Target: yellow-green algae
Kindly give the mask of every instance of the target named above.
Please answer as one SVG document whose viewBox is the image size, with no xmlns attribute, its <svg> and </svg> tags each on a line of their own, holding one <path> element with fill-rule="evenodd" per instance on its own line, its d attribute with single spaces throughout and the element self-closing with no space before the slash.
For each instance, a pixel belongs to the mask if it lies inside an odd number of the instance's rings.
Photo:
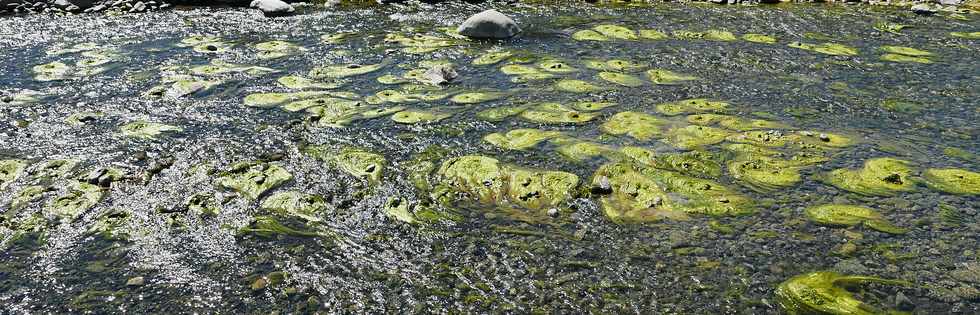
<svg viewBox="0 0 980 315">
<path fill-rule="evenodd" d="M 473 104 L 497 100 L 501 99 L 507 96 L 507 94 L 502 92 L 470 92 L 466 93 L 461 93 L 454 96 L 450 99 L 452 102 L 460 104 Z"/>
<path fill-rule="evenodd" d="M 338 150 L 327 146 L 307 146 L 302 151 L 306 154 L 318 159 L 326 162 L 346 173 L 358 178 L 367 180 L 370 184 L 375 184 L 381 181 L 387 162 L 383 155 L 362 149 L 353 147 L 343 148 Z"/>
<path fill-rule="evenodd" d="M 352 110 L 356 110 L 363 109 L 366 105 L 364 102 L 339 98 L 329 97 L 321 97 L 317 98 L 293 102 L 280 106 L 284 111 L 295 112 L 309 109 L 315 107 L 319 107 L 318 109 L 310 112 L 317 112 L 322 117 L 328 113 L 333 113 L 337 115 L 341 113 L 346 113 Z"/>
<path fill-rule="evenodd" d="M 749 154 L 743 154 L 733 161 L 729 162 L 728 166 L 728 170 L 732 177 L 748 188 L 758 192 L 769 192 L 793 186 L 801 181 L 800 168 L 796 166 L 796 163 L 776 158 L 763 155 Z"/>
<path fill-rule="evenodd" d="M 760 43 L 767 44 L 773 44 L 777 42 L 776 38 L 768 35 L 760 34 L 749 33 L 742 36 L 743 39 L 750 42 Z"/>
<path fill-rule="evenodd" d="M 246 73 L 252 75 L 259 75 L 273 72 L 276 70 L 269 68 L 254 66 L 242 65 L 234 64 L 218 60 L 214 60 L 211 64 L 198 66 L 193 67 L 189 69 L 190 73 L 203 76 L 210 76 L 231 73 Z"/>
<path fill-rule="evenodd" d="M 496 64 L 505 60 L 509 58 L 515 54 L 511 51 L 503 50 L 501 51 L 494 51 L 488 52 L 478 57 L 473 60 L 472 64 L 477 65 L 489 65 Z"/>
<path fill-rule="evenodd" d="M 276 81 L 284 87 L 295 90 L 316 89 L 334 89 L 340 87 L 340 83 L 321 83 L 304 77 L 298 76 L 285 76 L 280 78 Z"/>
<path fill-rule="evenodd" d="M 12 160 L 0 160 L 0 190 L 6 189 L 7 185 L 12 182 L 16 180 L 23 172 L 26 167 L 27 167 L 27 163 L 21 160 Z"/>
<path fill-rule="evenodd" d="M 641 38 L 651 40 L 661 40 L 669 38 L 668 34 L 658 30 L 648 29 L 638 31 L 638 36 Z"/>
<path fill-rule="evenodd" d="M 700 78 L 693 76 L 680 74 L 669 70 L 661 69 L 651 69 L 646 72 L 647 76 L 654 84 L 663 85 L 672 85 L 681 83 L 687 81 L 697 80 Z"/>
<path fill-rule="evenodd" d="M 16 210 L 20 209 L 24 207 L 30 203 L 41 199 L 43 195 L 49 188 L 45 187 L 45 186 L 35 185 L 25 187 L 18 192 L 16 196 L 10 202 L 10 209 Z M 0 190 L 7 189 L 1 185 L 0 185 Z"/>
<path fill-rule="evenodd" d="M 575 102 L 570 105 L 572 109 L 589 112 L 594 111 L 598 111 L 609 107 L 616 106 L 618 103 L 610 102 L 601 102 L 585 101 L 580 102 Z"/>
<path fill-rule="evenodd" d="M 729 132 L 723 129 L 706 126 L 694 125 L 672 128 L 666 133 L 666 137 L 663 141 L 677 148 L 687 149 L 720 143 L 729 135 Z"/>
<path fill-rule="evenodd" d="M 713 101 L 706 99 L 688 99 L 679 101 L 660 104 L 656 106 L 657 111 L 666 115 L 671 116 L 690 113 L 694 113 L 717 112 L 725 110 L 730 105 L 726 102 L 720 101 Z"/>
<path fill-rule="evenodd" d="M 621 135 L 625 134 L 638 140 L 644 141 L 663 136 L 664 132 L 664 128 L 668 125 L 668 121 L 648 114 L 637 112 L 628 111 L 615 114 L 606 121 L 601 127 L 604 132 L 615 135 Z"/>
<path fill-rule="evenodd" d="M 812 51 L 828 55 L 843 56 L 854 56 L 858 54 L 858 50 L 855 48 L 841 44 L 835 43 L 814 44 L 810 44 L 799 42 L 794 42 L 787 45 L 790 47 Z"/>
<path fill-rule="evenodd" d="M 286 103 L 298 101 L 306 99 L 321 97 L 331 95 L 331 92 L 321 91 L 308 91 L 304 92 L 282 93 L 254 93 L 246 96 L 243 102 L 245 106 L 254 107 L 274 107 L 282 105 Z"/>
<path fill-rule="evenodd" d="M 558 60 L 550 59 L 552 60 L 546 60 L 538 63 L 538 67 L 548 72 L 557 73 L 569 73 L 579 71 L 576 68 L 565 62 Z"/>
<path fill-rule="evenodd" d="M 235 44 L 224 42 L 220 42 L 216 41 L 214 42 L 208 42 L 193 46 L 192 48 L 195 52 L 209 54 L 219 54 L 224 53 L 230 50 Z"/>
<path fill-rule="evenodd" d="M 45 207 L 45 212 L 55 216 L 64 220 L 73 220 L 90 208 L 99 202 L 104 195 L 104 191 L 99 186 L 83 182 L 72 182 L 63 194 L 51 200 Z"/>
<path fill-rule="evenodd" d="M 708 40 L 721 41 L 736 41 L 737 37 L 732 33 L 727 31 L 721 30 L 716 30 L 712 29 L 705 32 L 704 35 L 704 39 Z"/>
<path fill-rule="evenodd" d="M 758 119 L 751 119 L 734 116 L 717 114 L 697 114 L 687 116 L 687 121 L 693 124 L 702 125 L 714 125 L 716 124 L 727 129 L 739 131 L 745 131 L 757 129 L 776 129 L 787 128 L 787 126 L 781 123 Z"/>
<path fill-rule="evenodd" d="M 454 158 L 446 161 L 440 166 L 437 172 L 441 184 L 455 191 L 466 194 L 468 198 L 484 204 L 493 204 L 503 207 L 517 207 L 526 209 L 537 210 L 554 207 L 571 198 L 578 184 L 578 177 L 574 174 L 558 171 L 536 170 L 510 165 L 501 164 L 495 159 L 488 157 L 471 155 Z"/>
<path fill-rule="evenodd" d="M 632 30 L 628 28 L 621 26 L 615 25 L 606 24 L 593 27 L 592 29 L 606 37 L 611 38 L 626 40 L 634 40 L 638 39 L 636 33 Z"/>
<path fill-rule="evenodd" d="M 933 55 L 931 52 L 926 51 L 910 47 L 898 46 L 891 46 L 887 45 L 885 46 L 881 46 L 882 50 L 888 53 L 897 54 L 908 56 L 921 57 L 927 57 Z"/>
<path fill-rule="evenodd" d="M 606 81 L 628 87 L 637 87 L 642 86 L 647 83 L 639 78 L 631 75 L 615 72 L 604 72 L 599 72 L 598 77 Z"/>
<path fill-rule="evenodd" d="M 386 214 L 390 217 L 399 221 L 407 223 L 416 223 L 417 221 L 410 211 L 410 204 L 404 199 L 400 197 L 391 197 L 385 202 L 384 209 Z"/>
<path fill-rule="evenodd" d="M 907 25 L 901 24 L 884 21 L 879 21 L 874 24 L 873 28 L 876 30 L 895 34 L 899 34 L 903 28 L 909 27 Z"/>
<path fill-rule="evenodd" d="M 639 69 L 645 66 L 630 61 L 619 59 L 613 59 L 604 61 L 600 60 L 588 60 L 584 61 L 585 66 L 590 69 L 604 71 L 612 71 L 627 72 Z"/>
<path fill-rule="evenodd" d="M 714 181 L 686 176 L 678 173 L 628 162 L 614 162 L 603 165 L 595 173 L 592 180 L 593 187 L 609 186 L 609 193 L 600 197 L 603 212 L 614 222 L 651 222 L 666 218 L 684 220 L 691 214 L 720 215 L 738 215 L 751 213 L 753 209 L 750 200 Z"/>
<path fill-rule="evenodd" d="M 620 152 L 634 161 L 651 167 L 679 172 L 689 176 L 712 179 L 720 177 L 722 172 L 721 164 L 717 161 L 719 158 L 713 154 L 700 150 L 694 150 L 685 152 L 663 153 L 658 153 L 650 149 L 640 147 L 629 146 L 621 148 Z"/>
<path fill-rule="evenodd" d="M 519 114 L 523 112 L 527 108 L 522 106 L 503 106 L 501 107 L 495 107 L 484 110 L 477 113 L 476 116 L 481 119 L 491 121 L 501 121 L 505 119 Z"/>
<path fill-rule="evenodd" d="M 182 131 L 182 128 L 170 125 L 160 123 L 141 121 L 137 121 L 126 124 L 119 128 L 124 136 L 137 138 L 150 139 L 154 139 L 158 136 L 165 133 L 178 132 Z"/>
<path fill-rule="evenodd" d="M 261 52 L 258 55 L 260 59 L 274 59 L 283 57 L 307 50 L 306 49 L 295 44 L 285 41 L 273 40 L 275 41 L 267 41 L 255 45 L 255 48 Z"/>
<path fill-rule="evenodd" d="M 612 148 L 601 144 L 569 138 L 558 138 L 551 140 L 551 143 L 557 145 L 556 151 L 564 157 L 573 161 L 580 162 L 597 157 L 611 155 L 616 151 Z"/>
<path fill-rule="evenodd" d="M 603 88 L 586 81 L 578 80 L 567 79 L 565 80 L 560 80 L 555 84 L 556 88 L 562 91 L 576 93 L 586 93 L 602 91 Z"/>
<path fill-rule="evenodd" d="M 71 70 L 71 67 L 64 63 L 56 61 L 49 63 L 35 66 L 32 68 L 35 75 L 35 79 L 38 81 L 54 81 L 63 80 L 67 78 Z"/>
<path fill-rule="evenodd" d="M 980 173 L 973 172 L 961 169 L 955 169 L 951 168 L 945 169 L 933 169 L 925 170 L 922 175 L 926 183 L 930 188 L 953 194 L 968 195 L 976 195 L 980 194 Z"/>
<path fill-rule="evenodd" d="M 848 276 L 828 271 L 818 271 L 795 276 L 781 283 L 775 290 L 777 301 L 783 311 L 790 315 L 823 314 L 871 315 L 880 314 L 885 314 L 886 312 L 856 299 L 845 287 L 852 287 L 857 284 L 866 283 L 878 283 L 892 285 L 910 286 L 908 282 L 896 280 L 890 280 L 866 276 Z"/>
<path fill-rule="evenodd" d="M 225 188 L 234 190 L 246 197 L 253 200 L 258 199 L 263 193 L 284 183 L 294 178 L 290 173 L 283 168 L 274 164 L 259 162 L 240 162 L 231 166 L 229 170 L 219 174 L 217 184 Z"/>
<path fill-rule="evenodd" d="M 950 32 L 950 36 L 968 39 L 980 39 L 980 31 L 976 32 Z"/>
<path fill-rule="evenodd" d="M 701 32 L 690 31 L 684 30 L 680 30 L 676 31 L 672 31 L 675 38 L 686 40 L 696 40 L 701 39 L 705 37 L 705 33 Z"/>
<path fill-rule="evenodd" d="M 826 204 L 807 208 L 805 212 L 808 219 L 820 225 L 849 227 L 862 224 L 870 228 L 884 233 L 895 234 L 903 234 L 907 231 L 902 228 L 895 226 L 889 222 L 877 211 L 867 207 L 851 205 L 837 204 Z"/>
<path fill-rule="evenodd" d="M 894 62 L 907 63 L 916 63 L 929 64 L 933 61 L 926 57 L 918 57 L 899 54 L 895 54 L 889 53 L 890 54 L 885 54 L 881 56 L 881 60 Z"/>
<path fill-rule="evenodd" d="M 310 70 L 308 77 L 315 79 L 335 78 L 343 78 L 361 75 L 373 72 L 379 70 L 385 66 L 385 64 L 377 64 L 367 65 L 351 64 L 349 65 L 339 65 L 319 67 Z"/>
<path fill-rule="evenodd" d="M 298 217 L 308 221 L 316 222 L 320 220 L 318 213 L 326 208 L 328 204 L 322 197 L 295 191 L 278 192 L 270 196 L 263 200 L 261 204 L 262 209 L 281 215 Z"/>
<path fill-rule="evenodd" d="M 520 117 L 526 120 L 539 123 L 550 124 L 578 124 L 588 122 L 598 116 L 598 113 L 579 112 L 557 103 L 544 103 L 528 108 L 520 113 Z"/>
<path fill-rule="evenodd" d="M 511 150 L 523 150 L 535 147 L 540 143 L 547 140 L 562 136 L 562 133 L 557 131 L 550 131 L 535 129 L 516 129 L 503 133 L 491 133 L 483 137 L 483 140 L 498 147 Z"/>
<path fill-rule="evenodd" d="M 576 32 L 572 34 L 572 39 L 579 41 L 606 41 L 610 40 L 608 37 L 594 30 L 582 30 Z"/>
<path fill-rule="evenodd" d="M 403 124 L 410 124 L 433 123 L 438 122 L 444 119 L 451 117 L 454 113 L 448 112 L 418 109 L 409 109 L 394 113 L 391 117 L 392 121 Z"/>
<path fill-rule="evenodd" d="M 892 158 L 875 158 L 865 162 L 862 169 L 856 170 L 844 168 L 835 170 L 818 177 L 821 181 L 844 190 L 864 195 L 881 196 L 893 196 L 900 192 L 914 190 L 915 183 L 910 176 L 912 170 L 909 162 Z"/>
</svg>

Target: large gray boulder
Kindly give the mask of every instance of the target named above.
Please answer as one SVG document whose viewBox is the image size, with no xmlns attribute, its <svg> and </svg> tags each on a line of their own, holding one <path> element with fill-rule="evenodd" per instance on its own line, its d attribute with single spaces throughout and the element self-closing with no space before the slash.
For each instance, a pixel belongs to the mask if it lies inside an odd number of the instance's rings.
<svg viewBox="0 0 980 315">
<path fill-rule="evenodd" d="M 283 1 L 279 0 L 255 0 L 251 2 L 250 7 L 258 9 L 263 12 L 267 16 L 281 16 L 288 15 L 294 12 L 295 10 L 291 5 Z"/>
<path fill-rule="evenodd" d="M 521 32 L 520 28 L 513 19 L 495 10 L 490 9 L 474 15 L 469 18 L 460 25 L 457 30 L 459 34 L 472 38 L 483 39 L 506 39 L 514 36 Z"/>
</svg>

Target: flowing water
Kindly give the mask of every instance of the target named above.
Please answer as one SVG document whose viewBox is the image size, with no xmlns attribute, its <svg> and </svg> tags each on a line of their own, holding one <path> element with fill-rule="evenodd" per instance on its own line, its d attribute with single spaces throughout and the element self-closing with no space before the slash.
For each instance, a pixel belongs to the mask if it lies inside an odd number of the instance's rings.
<svg viewBox="0 0 980 315">
<path fill-rule="evenodd" d="M 186 9 L 135 15 L 13 16 L 0 18 L 0 87 L 5 95 L 0 107 L 0 210 L 0 313 L 300 313 L 317 311 L 343 313 L 780 313 L 788 310 L 775 288 L 794 276 L 822 270 L 908 281 L 906 285 L 871 284 L 848 288 L 865 310 L 902 310 L 923 313 L 980 313 L 980 264 L 977 184 L 980 108 L 980 42 L 968 33 L 980 31 L 980 18 L 967 14 L 915 15 L 905 10 L 864 6 L 790 5 L 752 7 L 683 5 L 614 7 L 529 5 L 499 7 L 522 25 L 524 34 L 504 42 L 468 41 L 447 32 L 481 7 L 449 4 L 306 9 L 294 18 L 266 19 L 251 10 L 230 8 Z M 489 156 L 510 172 L 562 171 L 572 185 L 518 196 L 479 178 L 453 177 L 447 171 L 460 156 Z M 691 172 L 690 164 L 635 166 L 627 147 L 667 158 L 693 149 L 710 171 Z M 865 206 L 874 212 L 854 222 L 823 222 L 808 213 L 825 203 Z M 724 188 L 721 202 L 738 206 L 696 208 L 705 195 L 663 182 L 662 174 L 681 174 L 695 184 Z M 648 190 L 603 168 L 618 162 L 642 170 L 664 191 Z M 437 87 L 416 82 L 423 70 L 451 62 L 459 78 Z M 965 170 L 965 181 L 949 186 L 927 175 L 935 169 Z M 617 112 L 641 113 L 655 123 L 616 129 Z M 505 132 L 520 129 L 545 130 L 538 142 L 507 141 Z M 657 105 L 691 99 L 709 99 L 722 107 L 671 108 Z M 898 169 L 879 174 L 861 167 L 880 158 L 895 158 Z M 763 167 L 762 175 L 737 171 L 745 160 Z M 258 93 L 283 93 L 313 90 L 274 101 Z M 284 86 L 279 78 L 325 76 Z M 500 53 L 499 63 L 473 61 L 489 52 Z M 488 117 L 486 109 L 513 109 L 508 116 Z M 635 33 L 601 25 L 660 31 Z M 736 142 L 767 153 L 747 154 Z M 672 83 L 665 73 L 688 77 Z M 589 155 L 572 144 L 595 147 Z"/>
</svg>

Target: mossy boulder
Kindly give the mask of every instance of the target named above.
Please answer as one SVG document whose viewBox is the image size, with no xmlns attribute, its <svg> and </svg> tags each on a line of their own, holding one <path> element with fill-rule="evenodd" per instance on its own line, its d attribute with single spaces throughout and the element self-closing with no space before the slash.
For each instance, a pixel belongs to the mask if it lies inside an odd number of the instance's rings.
<svg viewBox="0 0 980 315">
<path fill-rule="evenodd" d="M 590 69 L 602 71 L 629 72 L 640 69 L 645 66 L 631 61 L 620 59 L 612 59 L 610 60 L 588 60 L 584 61 L 585 66 Z"/>
<path fill-rule="evenodd" d="M 915 189 L 915 183 L 911 177 L 912 168 L 909 162 L 892 158 L 875 158 L 865 162 L 862 169 L 856 170 L 844 168 L 825 173 L 818 177 L 821 181 L 839 188 L 862 195 L 881 196 L 893 196 L 900 192 L 911 191 Z"/>
<path fill-rule="evenodd" d="M 670 124 L 666 120 L 644 113 L 628 111 L 615 114 L 606 121 L 601 127 L 601 131 L 615 135 L 627 135 L 641 141 L 645 141 L 664 136 L 664 129 Z"/>
<path fill-rule="evenodd" d="M 578 69 L 563 61 L 554 59 L 548 59 L 550 60 L 545 60 L 538 63 L 538 67 L 543 70 L 547 72 L 564 74 L 565 73 L 570 73 L 578 71 Z"/>
<path fill-rule="evenodd" d="M 864 315 L 885 314 L 885 311 L 856 299 L 851 292 L 845 289 L 863 283 L 877 283 L 891 285 L 910 286 L 906 281 L 890 280 L 866 276 L 848 276 L 828 271 L 818 271 L 795 276 L 781 283 L 775 290 L 776 299 L 781 309 L 788 314 L 839 314 Z"/>
<path fill-rule="evenodd" d="M 930 188 L 952 194 L 967 195 L 980 195 L 980 173 L 973 172 L 962 169 L 955 169 L 950 168 L 946 169 L 928 169 L 922 173 L 925 182 Z"/>
<path fill-rule="evenodd" d="M 288 171 L 278 165 L 261 162 L 240 162 L 231 166 L 229 170 L 219 174 L 217 181 L 218 185 L 225 188 L 234 190 L 246 197 L 254 200 L 259 198 L 267 191 L 277 187 L 293 179 L 293 177 Z"/>
<path fill-rule="evenodd" d="M 727 31 L 721 30 L 712 29 L 705 32 L 703 38 L 707 40 L 720 41 L 736 41 L 738 38 L 732 33 Z"/>
<path fill-rule="evenodd" d="M 295 191 L 287 191 L 274 194 L 264 199 L 261 204 L 261 209 L 285 216 L 293 216 L 312 222 L 320 221 L 318 213 L 327 208 L 328 204 L 322 197 Z"/>
<path fill-rule="evenodd" d="M 617 25 L 606 24 L 593 27 L 592 29 L 606 37 L 611 38 L 625 40 L 637 40 L 638 37 L 634 31 L 628 28 Z"/>
<path fill-rule="evenodd" d="M 849 227 L 861 224 L 878 231 L 891 234 L 902 234 L 906 232 L 905 229 L 895 226 L 889 222 L 877 211 L 867 207 L 851 205 L 833 204 L 826 204 L 807 208 L 805 212 L 808 219 L 817 224 L 829 226 L 845 227 Z"/>
<path fill-rule="evenodd" d="M 72 68 L 66 64 L 61 62 L 56 61 L 50 63 L 34 66 L 32 69 L 35 74 L 35 80 L 40 81 L 58 81 L 67 79 L 71 74 Z"/>
<path fill-rule="evenodd" d="M 610 155 L 617 155 L 614 148 L 597 143 L 579 140 L 571 138 L 556 138 L 551 141 L 552 144 L 557 145 L 556 151 L 562 156 L 568 159 L 576 162 L 580 162 L 599 157 L 604 157 Z"/>
<path fill-rule="evenodd" d="M 483 140 L 500 148 L 511 150 L 524 150 L 532 148 L 544 141 L 562 136 L 562 133 L 557 131 L 550 131 L 535 129 L 517 129 L 502 133 L 492 133 L 483 137 Z"/>
<path fill-rule="evenodd" d="M 511 51 L 505 50 L 498 51 L 491 51 L 479 56 L 472 61 L 472 64 L 477 65 L 491 65 L 499 63 L 509 58 L 515 54 Z"/>
<path fill-rule="evenodd" d="M 679 101 L 660 104 L 656 106 L 657 111 L 666 115 L 671 116 L 693 113 L 703 113 L 718 112 L 726 110 L 729 105 L 727 102 L 719 101 L 713 101 L 706 99 L 688 99 Z"/>
<path fill-rule="evenodd" d="M 453 102 L 459 104 L 474 104 L 492 101 L 501 99 L 506 97 L 508 95 L 506 93 L 498 92 L 468 92 L 466 93 L 461 93 L 454 96 L 450 99 Z"/>
<path fill-rule="evenodd" d="M 572 39 L 579 41 L 609 41 L 610 38 L 594 30 L 588 29 L 590 30 L 584 30 L 578 31 L 572 34 Z"/>
<path fill-rule="evenodd" d="M 472 200 L 485 204 L 492 204 L 502 207 L 514 207 L 531 210 L 540 210 L 554 207 L 572 198 L 578 183 L 578 177 L 574 174 L 557 171 L 536 170 L 510 165 L 501 164 L 494 158 L 470 155 L 451 159 L 443 163 L 437 171 L 440 183 L 452 190 L 463 194 Z"/>
</svg>

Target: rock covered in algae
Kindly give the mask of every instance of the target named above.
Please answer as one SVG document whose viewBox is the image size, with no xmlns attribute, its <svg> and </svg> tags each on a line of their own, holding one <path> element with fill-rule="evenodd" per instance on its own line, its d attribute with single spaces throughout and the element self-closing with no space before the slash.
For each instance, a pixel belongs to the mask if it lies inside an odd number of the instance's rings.
<svg viewBox="0 0 980 315">
<path fill-rule="evenodd" d="M 854 298 L 853 294 L 844 287 L 865 283 L 878 283 L 891 285 L 910 286 L 908 282 L 896 280 L 890 280 L 866 276 L 848 276 L 828 271 L 819 271 L 795 276 L 785 281 L 776 288 L 775 293 L 778 302 L 782 310 L 788 314 L 796 315 L 811 314 L 838 314 L 867 315 L 882 314 L 886 312 Z"/>
<path fill-rule="evenodd" d="M 441 184 L 455 191 L 466 194 L 470 198 L 484 204 L 493 204 L 504 207 L 512 206 L 534 210 L 539 210 L 556 206 L 572 197 L 578 182 L 578 177 L 574 174 L 558 171 L 536 170 L 510 165 L 505 165 L 490 157 L 472 155 L 454 158 L 444 162 L 437 171 Z"/>
<path fill-rule="evenodd" d="M 696 150 L 684 152 L 666 153 L 659 153 L 647 148 L 629 146 L 619 149 L 621 153 L 638 163 L 660 169 L 669 170 L 700 178 L 717 178 L 721 176 L 722 170 L 719 157 L 713 154 L 700 150 Z"/>
<path fill-rule="evenodd" d="M 734 116 L 717 114 L 697 114 L 687 116 L 687 121 L 693 124 L 704 125 L 714 125 L 716 124 L 727 129 L 739 131 L 744 131 L 758 129 L 776 129 L 787 128 L 786 125 L 776 122 L 759 119 L 751 119 Z"/>
<path fill-rule="evenodd" d="M 320 221 L 318 213 L 327 208 L 328 204 L 322 197 L 295 191 L 286 191 L 273 194 L 262 201 L 261 208 L 281 215 L 298 217 L 308 221 Z"/>
<path fill-rule="evenodd" d="M 720 215 L 740 215 L 750 213 L 754 211 L 749 199 L 714 181 L 687 176 L 678 173 L 624 161 L 605 164 L 595 172 L 592 182 L 594 187 L 600 187 L 606 182 L 609 187 L 609 193 L 601 196 L 602 211 L 614 222 L 651 222 L 667 218 L 681 220 L 688 218 L 689 214 Z"/>
<path fill-rule="evenodd" d="M 638 87 L 642 86 L 646 84 L 646 82 L 639 78 L 635 76 L 627 74 L 615 72 L 611 72 L 603 71 L 598 74 L 598 77 L 606 81 L 620 85 L 628 87 Z"/>
<path fill-rule="evenodd" d="M 548 59 L 550 60 L 545 60 L 538 63 L 538 67 L 544 71 L 554 73 L 570 73 L 578 71 L 578 69 L 563 61 L 555 59 Z"/>
<path fill-rule="evenodd" d="M 968 195 L 980 195 L 980 173 L 973 172 L 961 169 L 928 169 L 922 173 L 925 182 L 930 188 L 953 194 Z"/>
<path fill-rule="evenodd" d="M 900 54 L 887 53 L 881 56 L 881 60 L 894 62 L 905 63 L 917 63 L 928 64 L 932 63 L 932 60 L 926 57 L 921 57 L 911 56 Z"/>
<path fill-rule="evenodd" d="M 594 30 L 588 29 L 590 30 L 584 30 L 578 31 L 572 34 L 572 39 L 579 41 L 606 41 L 610 40 L 608 37 Z"/>
<path fill-rule="evenodd" d="M 416 223 L 417 221 L 413 215 L 410 211 L 410 205 L 408 201 L 400 197 L 391 197 L 385 202 L 384 209 L 387 215 L 392 218 L 406 223 Z"/>
<path fill-rule="evenodd" d="M 147 139 L 156 139 L 160 134 L 175 132 L 181 132 L 182 128 L 170 125 L 160 123 L 141 121 L 137 121 L 126 124 L 119 128 L 124 136 Z"/>
<path fill-rule="evenodd" d="M 888 221 L 877 211 L 867 207 L 850 205 L 834 204 L 826 204 L 807 208 L 805 212 L 808 219 L 818 224 L 830 226 L 839 226 L 848 227 L 863 224 L 872 229 L 882 232 L 892 234 L 902 234 L 906 232 L 905 229 L 895 226 Z"/>
<path fill-rule="evenodd" d="M 487 102 L 496 100 L 501 99 L 507 96 L 507 93 L 497 92 L 468 92 L 466 93 L 461 93 L 454 96 L 450 99 L 452 102 L 460 104 L 473 104 Z"/>
<path fill-rule="evenodd" d="M 368 151 L 363 149 L 350 147 L 338 150 L 325 146 L 309 146 L 303 149 L 303 152 L 318 159 L 325 161 L 345 172 L 355 177 L 365 179 L 370 183 L 375 184 L 381 181 L 387 162 L 383 155 Z"/>
<path fill-rule="evenodd" d="M 83 182 L 73 182 L 61 195 L 51 200 L 45 207 L 45 212 L 49 214 L 65 220 L 73 220 L 99 202 L 104 195 L 104 191 L 99 186 Z"/>
<path fill-rule="evenodd" d="M 687 81 L 698 80 L 699 78 L 694 76 L 686 75 L 677 73 L 669 70 L 663 69 L 650 69 L 646 73 L 651 82 L 655 84 L 662 85 L 672 85 L 681 83 Z"/>
<path fill-rule="evenodd" d="M 397 123 L 407 124 L 435 123 L 450 117 L 454 115 L 452 112 L 428 110 L 416 109 L 409 109 L 394 113 L 390 118 Z"/>
<path fill-rule="evenodd" d="M 359 65 L 361 64 L 350 64 L 348 65 L 339 65 L 319 67 L 310 70 L 308 77 L 315 79 L 324 79 L 331 78 L 335 79 L 356 76 L 365 74 L 380 70 L 386 64 Z"/>
<path fill-rule="evenodd" d="M 584 61 L 585 66 L 590 69 L 604 71 L 630 72 L 644 67 L 644 66 L 631 61 L 620 59 L 603 60 L 588 60 Z"/>
<path fill-rule="evenodd" d="M 575 102 L 570 105 L 572 108 L 576 110 L 589 112 L 602 110 L 603 109 L 617 105 L 617 103 L 611 102 L 603 102 L 585 101 L 580 102 Z"/>
<path fill-rule="evenodd" d="M 742 184 L 757 192 L 768 192 L 792 186 L 801 181 L 800 168 L 794 163 L 780 159 L 761 155 L 757 155 L 745 154 L 740 156 L 735 160 L 728 164 L 729 173 Z"/>
<path fill-rule="evenodd" d="M 516 129 L 503 133 L 491 133 L 483 137 L 483 140 L 498 147 L 511 150 L 525 150 L 536 146 L 540 143 L 547 140 L 562 136 L 562 133 L 557 131 L 550 131 L 535 129 Z"/>
<path fill-rule="evenodd" d="M 618 113 L 609 118 L 601 127 L 604 132 L 615 135 L 627 135 L 638 140 L 644 141 L 663 136 L 665 127 L 669 124 L 666 120 L 644 113 L 628 111 Z"/>
<path fill-rule="evenodd" d="M 555 85 L 557 89 L 562 91 L 576 93 L 586 93 L 597 92 L 605 89 L 601 87 L 589 82 L 581 80 L 566 79 L 558 81 Z"/>
<path fill-rule="evenodd" d="M 14 181 L 22 174 L 24 170 L 27 166 L 27 163 L 21 160 L 0 160 L 0 190 L 6 189 L 7 185 Z"/>
<path fill-rule="evenodd" d="M 33 69 L 36 81 L 58 81 L 67 79 L 72 70 L 71 67 L 64 63 L 56 61 L 49 63 L 35 66 Z"/>
<path fill-rule="evenodd" d="M 748 33 L 750 34 L 745 34 L 742 38 L 747 41 L 751 42 L 767 44 L 773 44 L 777 42 L 776 38 L 768 35 L 760 34 Z"/>
<path fill-rule="evenodd" d="M 292 179 L 293 177 L 288 171 L 278 165 L 261 162 L 240 162 L 231 166 L 230 170 L 220 174 L 217 180 L 217 184 L 225 188 L 234 190 L 246 197 L 253 200 L 257 199 L 268 190 L 275 188 Z"/>
<path fill-rule="evenodd" d="M 657 111 L 666 115 L 672 116 L 689 113 L 695 113 L 718 112 L 727 109 L 729 105 L 727 102 L 719 101 L 713 101 L 706 99 L 688 99 L 679 101 L 665 103 L 656 105 Z"/>
<path fill-rule="evenodd" d="M 491 51 L 479 56 L 472 61 L 472 64 L 477 65 L 491 65 L 499 63 L 509 58 L 515 54 L 511 51 L 505 50 L 501 50 L 497 51 Z"/>
<path fill-rule="evenodd" d="M 980 31 L 976 32 L 950 32 L 950 35 L 954 37 L 962 38 L 967 39 L 980 39 Z"/>
<path fill-rule="evenodd" d="M 737 37 L 732 33 L 727 31 L 721 30 L 717 30 L 713 29 L 705 32 L 704 35 L 704 39 L 708 40 L 721 41 L 736 41 Z"/>
<path fill-rule="evenodd" d="M 520 106 L 504 106 L 502 107 L 495 107 L 484 110 L 477 113 L 476 116 L 481 119 L 489 121 L 501 121 L 505 119 L 519 114 L 526 110 L 526 107 Z"/>
<path fill-rule="evenodd" d="M 720 143 L 725 140 L 730 133 L 723 129 L 705 126 L 695 125 L 691 125 L 683 127 L 677 128 L 672 128 L 668 130 L 663 141 L 675 147 L 683 149 L 688 149 Z"/>
<path fill-rule="evenodd" d="M 595 31 L 606 37 L 624 40 L 635 40 L 639 38 L 634 31 L 628 28 L 617 25 L 606 24 L 593 27 Z"/>
<path fill-rule="evenodd" d="M 569 138 L 557 138 L 550 141 L 557 146 L 556 151 L 561 155 L 566 158 L 576 162 L 582 162 L 593 158 L 615 154 L 615 149 L 601 144 Z"/>
<path fill-rule="evenodd" d="M 243 101 L 244 105 L 250 107 L 255 107 L 266 108 L 279 106 L 291 102 L 320 97 L 333 95 L 329 92 L 325 91 L 306 91 L 304 92 L 282 93 L 254 93 L 246 96 Z"/>
<path fill-rule="evenodd" d="M 790 47 L 812 51 L 824 54 L 838 56 L 854 56 L 858 54 L 858 50 L 852 47 L 837 43 L 811 44 L 799 42 L 794 42 L 787 45 Z"/>
<path fill-rule="evenodd" d="M 580 112 L 566 107 L 566 106 L 556 103 L 544 103 L 526 109 L 519 114 L 521 118 L 529 121 L 546 124 L 580 124 L 590 121 L 599 115 L 595 113 Z"/>
<path fill-rule="evenodd" d="M 875 158 L 865 162 L 862 169 L 854 170 L 845 168 L 834 170 L 818 177 L 821 181 L 839 188 L 845 190 L 863 195 L 882 196 L 893 196 L 900 192 L 914 190 L 915 183 L 910 176 L 912 170 L 909 162 L 892 158 Z"/>
</svg>

